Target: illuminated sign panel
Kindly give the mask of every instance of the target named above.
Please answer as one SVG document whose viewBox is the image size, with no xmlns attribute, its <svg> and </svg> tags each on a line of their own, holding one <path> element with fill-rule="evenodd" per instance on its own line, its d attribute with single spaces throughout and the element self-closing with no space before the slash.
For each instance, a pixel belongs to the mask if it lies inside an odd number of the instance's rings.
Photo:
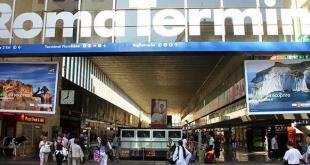
<svg viewBox="0 0 310 165">
<path fill-rule="evenodd" d="M 205 19 L 213 19 L 213 24 L 214 35 L 226 35 L 225 25 L 225 21 L 228 17 L 232 19 L 233 31 L 234 35 L 239 36 L 245 35 L 245 19 L 250 18 L 252 26 L 252 35 L 280 35 L 279 29 L 282 29 L 281 35 L 293 35 L 298 31 L 294 26 L 294 21 L 298 18 L 300 26 L 298 33 L 305 35 L 310 35 L 310 14 L 307 8 L 275 8 L 276 3 L 269 3 L 274 0 L 263 1 L 268 8 L 263 9 L 257 8 L 250 8 L 240 9 L 236 8 L 192 9 L 188 9 L 186 14 L 177 9 L 160 9 L 153 15 L 150 9 L 157 8 L 157 0 L 129 0 L 129 8 L 136 11 L 137 29 L 136 36 L 150 36 L 152 30 L 161 36 L 168 37 L 181 35 L 184 31 L 188 31 L 188 36 L 197 36 L 201 35 L 201 22 Z M 34 38 L 44 31 L 44 37 L 56 37 L 56 25 L 58 21 L 63 21 L 63 30 L 62 37 L 73 37 L 74 33 L 74 22 L 79 20 L 80 37 L 92 37 L 92 30 L 100 37 L 105 38 L 115 36 L 125 36 L 126 32 L 126 10 L 107 10 L 101 11 L 94 15 L 89 11 L 79 11 L 75 13 L 66 11 L 60 12 L 46 12 L 44 19 L 37 12 L 18 13 L 12 22 L 13 29 L 11 32 L 8 26 L 13 16 L 13 8 L 8 4 L 4 3 L 0 3 L 0 38 L 12 38 L 13 35 L 22 39 L 29 39 Z M 24 25 L 27 22 L 31 22 L 32 28 L 25 28 Z M 107 22 L 112 20 L 113 25 L 112 27 L 106 25 Z M 266 23 L 266 30 L 264 31 L 263 23 Z"/>
<path fill-rule="evenodd" d="M 273 114 L 296 113 L 309 113 L 310 109 L 310 94 L 309 96 L 310 88 L 310 60 L 253 60 L 251 61 L 245 61 L 245 70 L 247 106 L 249 114 Z"/>
</svg>

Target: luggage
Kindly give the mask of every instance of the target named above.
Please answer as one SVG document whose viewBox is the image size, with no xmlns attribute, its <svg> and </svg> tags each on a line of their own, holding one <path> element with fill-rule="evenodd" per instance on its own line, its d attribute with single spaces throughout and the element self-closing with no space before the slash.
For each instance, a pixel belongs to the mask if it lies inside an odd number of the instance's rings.
<svg viewBox="0 0 310 165">
<path fill-rule="evenodd" d="M 205 163 L 213 163 L 215 159 L 215 157 L 214 150 L 210 150 L 212 151 L 208 151 L 205 155 Z"/>
</svg>

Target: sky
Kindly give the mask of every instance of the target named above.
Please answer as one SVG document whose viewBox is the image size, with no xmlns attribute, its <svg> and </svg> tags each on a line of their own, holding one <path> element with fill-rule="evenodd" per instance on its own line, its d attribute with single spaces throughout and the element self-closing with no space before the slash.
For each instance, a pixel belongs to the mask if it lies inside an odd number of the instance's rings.
<svg viewBox="0 0 310 165">
<path fill-rule="evenodd" d="M 39 87 L 41 88 L 46 85 L 52 95 L 56 94 L 55 93 L 55 83 L 57 74 L 57 70 L 55 73 L 48 73 L 48 69 L 50 64 L 37 64 L 29 63 L 25 64 L 17 63 L 0 63 L 0 80 L 7 80 L 9 79 L 14 80 L 18 80 L 24 83 L 25 84 L 32 85 L 33 87 L 33 91 L 36 92 Z M 57 65 L 55 64 L 51 64 L 55 66 Z"/>
</svg>

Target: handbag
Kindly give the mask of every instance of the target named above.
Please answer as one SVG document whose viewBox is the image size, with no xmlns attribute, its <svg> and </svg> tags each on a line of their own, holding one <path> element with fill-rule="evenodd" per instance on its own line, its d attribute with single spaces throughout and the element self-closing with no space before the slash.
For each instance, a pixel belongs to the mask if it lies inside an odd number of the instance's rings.
<svg viewBox="0 0 310 165">
<path fill-rule="evenodd" d="M 41 147 L 43 147 L 42 150 L 43 153 L 47 153 L 51 152 L 50 146 L 47 144 L 45 144 Z"/>
<path fill-rule="evenodd" d="M 100 154 L 99 150 L 95 150 L 93 155 L 94 161 L 99 162 L 100 162 Z"/>
<path fill-rule="evenodd" d="M 68 152 L 67 148 L 63 147 L 62 148 L 62 154 L 64 157 L 68 156 Z"/>
</svg>

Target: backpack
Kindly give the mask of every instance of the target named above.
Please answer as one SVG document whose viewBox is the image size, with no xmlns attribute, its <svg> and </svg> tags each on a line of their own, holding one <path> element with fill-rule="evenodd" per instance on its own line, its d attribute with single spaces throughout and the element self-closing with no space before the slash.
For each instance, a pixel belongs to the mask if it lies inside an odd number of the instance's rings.
<svg viewBox="0 0 310 165">
<path fill-rule="evenodd" d="M 173 158 L 174 157 L 170 158 L 169 162 L 170 164 L 175 165 L 176 163 L 179 158 L 179 148 L 178 146 L 177 158 L 174 162 L 173 159 Z"/>
</svg>

